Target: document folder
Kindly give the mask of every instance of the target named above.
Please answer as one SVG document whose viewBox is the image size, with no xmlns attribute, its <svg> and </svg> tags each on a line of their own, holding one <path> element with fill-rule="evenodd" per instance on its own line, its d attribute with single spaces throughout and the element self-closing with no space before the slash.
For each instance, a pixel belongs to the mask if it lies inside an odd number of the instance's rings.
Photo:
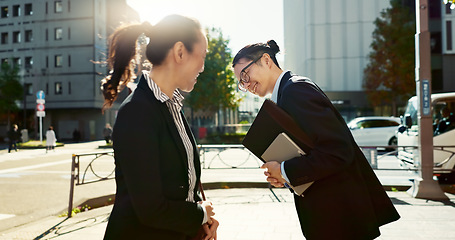
<svg viewBox="0 0 455 240">
<path fill-rule="evenodd" d="M 265 162 L 262 155 L 279 134 L 283 132 L 295 142 L 305 153 L 309 153 L 314 146 L 311 140 L 290 115 L 269 99 L 266 99 L 263 104 L 249 130 L 242 142 L 242 144 L 256 156 Z"/>
<path fill-rule="evenodd" d="M 280 133 L 266 150 L 261 156 L 266 162 L 273 161 L 281 162 L 306 154 L 297 146 L 298 145 L 291 140 L 285 133 Z M 288 181 L 287 183 L 294 191 L 297 195 L 301 196 L 303 193 L 313 182 L 308 183 L 297 186 L 292 186 Z"/>
<path fill-rule="evenodd" d="M 314 146 L 311 140 L 290 115 L 276 104 L 272 101 L 267 99 L 264 102 L 242 143 L 249 150 L 256 156 L 266 163 L 267 159 L 263 155 L 276 139 L 283 138 L 279 136 L 283 133 L 285 137 L 292 141 L 298 147 L 302 153 L 309 153 Z M 293 187 L 294 191 L 299 195 L 304 191 L 298 191 Z M 311 183 L 309 183 L 304 189 L 308 188 Z M 284 156 L 281 160 L 287 160 Z M 306 183 L 300 186 L 307 185 Z"/>
</svg>

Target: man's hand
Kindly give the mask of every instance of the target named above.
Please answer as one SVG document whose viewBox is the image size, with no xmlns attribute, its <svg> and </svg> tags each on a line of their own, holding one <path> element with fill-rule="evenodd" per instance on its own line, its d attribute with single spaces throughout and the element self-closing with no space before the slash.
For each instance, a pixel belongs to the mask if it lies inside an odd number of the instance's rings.
<svg viewBox="0 0 455 240">
<path fill-rule="evenodd" d="M 275 161 L 271 161 L 262 165 L 261 168 L 266 169 L 264 173 L 267 178 L 266 180 L 271 183 L 271 185 L 275 186 L 276 187 L 284 187 L 285 179 L 282 178 L 281 171 L 281 164 Z"/>
</svg>

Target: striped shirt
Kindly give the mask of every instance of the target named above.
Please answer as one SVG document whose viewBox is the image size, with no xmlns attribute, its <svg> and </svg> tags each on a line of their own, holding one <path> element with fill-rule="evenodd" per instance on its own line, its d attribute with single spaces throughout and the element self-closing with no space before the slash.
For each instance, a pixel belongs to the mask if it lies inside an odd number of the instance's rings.
<svg viewBox="0 0 455 240">
<path fill-rule="evenodd" d="M 149 86 L 157 100 L 166 103 L 167 106 L 174 120 L 177 129 L 184 145 L 186 152 L 188 164 L 188 171 L 189 187 L 188 196 L 186 200 L 188 202 L 194 202 L 194 191 L 196 184 L 196 174 L 194 164 L 194 157 L 193 146 L 187 133 L 184 125 L 181 110 L 183 106 L 182 102 L 184 98 L 177 89 L 174 91 L 172 100 L 169 98 L 149 76 L 148 72 L 144 71 L 143 74 Z"/>
</svg>

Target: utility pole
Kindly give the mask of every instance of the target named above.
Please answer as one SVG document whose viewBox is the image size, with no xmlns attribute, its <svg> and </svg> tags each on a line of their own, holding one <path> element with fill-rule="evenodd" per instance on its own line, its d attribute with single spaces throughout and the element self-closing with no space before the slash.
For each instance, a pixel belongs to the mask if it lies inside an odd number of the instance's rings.
<svg viewBox="0 0 455 240">
<path fill-rule="evenodd" d="M 418 145 L 420 162 L 419 169 L 419 179 L 415 179 L 413 185 L 408 191 L 413 197 L 418 198 L 438 200 L 444 200 L 449 198 L 444 193 L 436 180 L 433 179 L 433 168 L 434 164 L 433 151 L 433 140 L 431 102 L 431 63 L 430 40 L 430 35 L 428 23 L 428 0 L 416 0 L 416 31 L 415 40 L 416 44 L 415 48 L 416 62 L 415 74 L 416 80 L 416 91 L 419 104 L 418 119 L 419 130 L 418 139 Z"/>
</svg>

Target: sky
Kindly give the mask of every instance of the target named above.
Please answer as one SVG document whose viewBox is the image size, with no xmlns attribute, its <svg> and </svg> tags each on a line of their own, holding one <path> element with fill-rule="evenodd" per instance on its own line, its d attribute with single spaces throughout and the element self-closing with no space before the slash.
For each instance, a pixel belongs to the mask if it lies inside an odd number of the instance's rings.
<svg viewBox="0 0 455 240">
<path fill-rule="evenodd" d="M 220 28 L 224 37 L 230 40 L 229 47 L 232 51 L 233 56 L 243 47 L 249 44 L 260 42 L 266 42 L 271 39 L 275 40 L 282 50 L 284 49 L 283 34 L 283 0 L 231 0 L 227 1 L 223 0 L 127 0 L 128 4 L 138 12 L 142 21 L 149 21 L 152 25 L 155 24 L 164 17 L 170 14 L 179 14 L 195 18 L 199 20 L 203 27 L 213 28 L 211 27 Z"/>
</svg>

